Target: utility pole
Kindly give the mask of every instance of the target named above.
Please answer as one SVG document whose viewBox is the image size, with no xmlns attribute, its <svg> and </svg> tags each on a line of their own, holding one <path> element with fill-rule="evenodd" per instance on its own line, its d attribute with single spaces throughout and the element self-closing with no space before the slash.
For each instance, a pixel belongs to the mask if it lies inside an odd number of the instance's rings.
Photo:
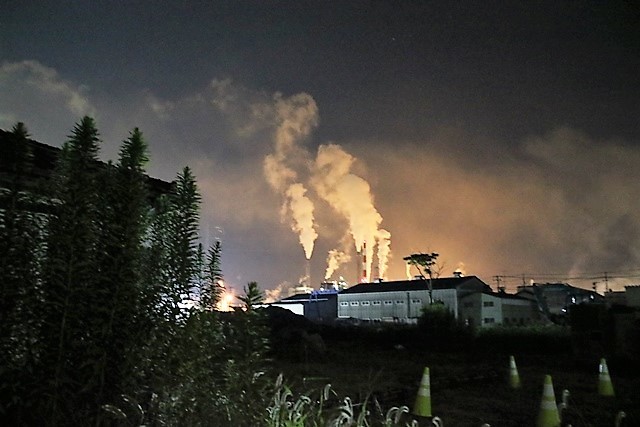
<svg viewBox="0 0 640 427">
<path fill-rule="evenodd" d="M 494 278 L 496 282 L 496 287 L 498 292 L 502 289 L 501 286 L 502 276 L 496 275 Z"/>
</svg>

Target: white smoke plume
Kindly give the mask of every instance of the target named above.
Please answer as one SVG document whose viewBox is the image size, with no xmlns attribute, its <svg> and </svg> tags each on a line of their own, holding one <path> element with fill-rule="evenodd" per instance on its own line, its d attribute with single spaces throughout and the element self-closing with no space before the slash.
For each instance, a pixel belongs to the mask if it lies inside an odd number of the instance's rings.
<svg viewBox="0 0 640 427">
<path fill-rule="evenodd" d="M 405 272 L 406 278 L 407 280 L 411 280 L 412 278 L 411 268 L 411 264 L 407 263 L 405 263 Z"/>
<path fill-rule="evenodd" d="M 378 252 L 378 262 L 379 278 L 386 279 L 386 274 L 391 250 L 390 249 L 390 241 L 391 235 L 388 231 L 383 229 L 379 229 L 376 238 L 377 238 Z"/>
<path fill-rule="evenodd" d="M 275 289 L 269 289 L 265 290 L 265 303 L 271 303 L 275 302 L 279 300 L 284 296 L 286 297 L 288 292 L 292 287 L 290 283 L 286 281 L 279 283 Z"/>
<path fill-rule="evenodd" d="M 333 249 L 328 252 L 326 263 L 327 261 L 327 267 L 325 273 L 325 280 L 330 279 L 334 272 L 342 265 L 350 261 L 352 256 L 342 251 L 335 249 Z"/>
<path fill-rule="evenodd" d="M 306 195 L 306 190 L 302 183 L 298 182 L 298 175 L 295 169 L 299 162 L 304 160 L 306 152 L 296 144 L 307 137 L 318 123 L 318 110 L 315 102 L 312 97 L 305 93 L 301 93 L 285 99 L 279 94 L 274 95 L 277 126 L 274 136 L 275 144 L 275 151 L 265 157 L 263 165 L 264 174 L 268 182 L 274 190 L 280 193 L 284 198 L 282 211 L 283 219 L 290 218 L 292 222 L 291 227 L 299 236 L 299 240 L 304 250 L 307 260 L 311 257 L 315 241 L 318 236 L 314 226 L 314 209 L 313 202 Z"/>
<path fill-rule="evenodd" d="M 373 261 L 374 247 L 378 237 L 382 235 L 384 251 L 377 253 L 386 271 L 389 245 L 385 242 L 390 238 L 380 231 L 379 226 L 382 221 L 382 217 L 374 206 L 369 184 L 362 178 L 351 173 L 351 167 L 356 159 L 336 144 L 329 144 L 319 146 L 312 182 L 317 193 L 348 220 L 350 232 L 355 242 L 356 251 L 361 252 L 364 248 L 366 259 L 366 280 L 371 281 L 371 266 Z M 369 246 L 364 244 L 370 242 Z"/>
<path fill-rule="evenodd" d="M 465 265 L 463 262 L 459 262 L 457 267 L 454 271 L 454 274 L 459 274 L 457 275 L 465 276 L 466 274 Z"/>
<path fill-rule="evenodd" d="M 290 212 L 293 220 L 291 226 L 293 231 L 297 232 L 299 236 L 299 240 L 304 250 L 306 258 L 310 259 L 313 251 L 314 243 L 318 236 L 314 228 L 314 218 L 313 214 L 314 208 L 313 204 L 309 198 L 305 196 L 306 190 L 302 184 L 297 183 L 289 186 L 285 193 L 285 203 L 283 206 L 283 210 Z"/>
</svg>

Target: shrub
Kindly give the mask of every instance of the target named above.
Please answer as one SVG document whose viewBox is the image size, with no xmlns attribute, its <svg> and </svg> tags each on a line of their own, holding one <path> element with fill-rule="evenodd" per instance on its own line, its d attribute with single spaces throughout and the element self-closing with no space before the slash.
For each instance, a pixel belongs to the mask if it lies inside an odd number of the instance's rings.
<svg viewBox="0 0 640 427">
<path fill-rule="evenodd" d="M 418 330 L 425 346 L 430 349 L 437 350 L 447 350 L 458 349 L 468 345 L 473 339 L 473 330 L 458 319 L 456 319 L 455 314 L 443 304 L 437 302 L 422 308 L 422 313 L 418 320 Z"/>
<path fill-rule="evenodd" d="M 505 354 L 520 353 L 530 354 L 549 353 L 567 353 L 571 351 L 571 347 L 570 330 L 566 327 L 555 325 L 536 325 L 517 327 L 499 325 L 494 327 L 479 329 L 476 338 L 476 345 L 478 350 L 489 352 L 497 352 Z"/>
</svg>

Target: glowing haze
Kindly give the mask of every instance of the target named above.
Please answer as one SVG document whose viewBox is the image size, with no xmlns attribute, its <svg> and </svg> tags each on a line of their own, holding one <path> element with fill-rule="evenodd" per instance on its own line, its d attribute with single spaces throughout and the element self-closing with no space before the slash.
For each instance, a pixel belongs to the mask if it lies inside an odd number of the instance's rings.
<svg viewBox="0 0 640 427">
<path fill-rule="evenodd" d="M 637 83 L 640 51 L 633 11 L 627 2 L 514 2 L 414 2 L 334 2 L 303 2 L 304 6 L 275 8 L 271 2 L 174 2 L 111 2 L 104 8 L 97 2 L 47 2 L 46 8 L 35 2 L 4 1 L 0 20 L 0 128 L 7 129 L 22 120 L 36 141 L 60 147 L 82 114 L 94 115 L 102 138 L 101 159 L 117 159 L 120 143 L 135 126 L 142 130 L 150 148 L 149 174 L 170 181 L 187 164 L 194 170 L 202 196 L 203 239 L 223 241 L 222 266 L 227 286 L 240 291 L 247 282 L 256 281 L 266 290 L 286 291 L 296 286 L 308 263 L 315 288 L 324 277 L 356 281 L 363 271 L 357 251 L 366 246 L 367 276 L 400 279 L 407 276 L 402 258 L 416 252 L 438 252 L 443 275 L 450 275 L 463 262 L 465 272 L 495 286 L 497 274 L 510 293 L 524 281 L 563 281 L 600 291 L 640 283 L 640 87 Z"/>
</svg>

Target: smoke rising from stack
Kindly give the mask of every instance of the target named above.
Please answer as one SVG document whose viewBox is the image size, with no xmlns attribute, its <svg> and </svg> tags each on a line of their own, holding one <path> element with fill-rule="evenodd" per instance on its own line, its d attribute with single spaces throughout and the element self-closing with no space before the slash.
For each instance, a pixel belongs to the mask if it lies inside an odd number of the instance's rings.
<svg viewBox="0 0 640 427">
<path fill-rule="evenodd" d="M 459 262 L 456 269 L 454 271 L 454 275 L 465 276 L 466 274 L 465 265 L 463 262 Z"/>
<path fill-rule="evenodd" d="M 289 289 L 294 288 L 289 282 L 286 281 L 279 283 L 275 289 L 265 289 L 265 303 L 271 303 L 277 301 L 283 297 L 287 296 Z"/>
<path fill-rule="evenodd" d="M 302 183 L 298 182 L 298 174 L 294 168 L 298 159 L 305 157 L 305 152 L 298 147 L 298 142 L 305 139 L 318 123 L 318 111 L 314 99 L 307 94 L 301 93 L 285 99 L 279 93 L 275 97 L 275 110 L 277 126 L 274 136 L 275 144 L 275 151 L 265 157 L 263 165 L 264 174 L 268 182 L 274 190 L 281 194 L 284 200 L 281 211 L 281 217 L 283 221 L 290 219 L 292 230 L 298 233 L 299 240 L 304 250 L 306 259 L 310 259 L 312 255 L 315 241 L 318 236 L 314 224 L 314 206 L 312 200 L 306 196 L 306 189 Z"/>
<path fill-rule="evenodd" d="M 314 218 L 313 214 L 314 208 L 312 201 L 305 196 L 306 190 L 302 184 L 297 183 L 289 186 L 285 193 L 285 202 L 282 214 L 286 216 L 286 212 L 290 212 L 292 217 L 292 222 L 291 226 L 292 230 L 298 233 L 300 242 L 303 247 L 305 254 L 307 260 L 311 258 L 315 241 L 318 235 L 314 227 Z"/>
<path fill-rule="evenodd" d="M 382 217 L 375 208 L 369 185 L 364 179 L 351 173 L 351 168 L 356 159 L 336 144 L 329 144 L 319 146 L 314 168 L 312 183 L 318 195 L 328 202 L 336 211 L 340 213 L 348 220 L 349 230 L 355 242 L 355 248 L 358 253 L 364 250 L 363 256 L 366 257 L 366 280 L 371 281 L 371 269 L 374 252 L 374 242 L 378 242 L 378 253 L 379 265 L 383 266 L 380 272 L 381 277 L 386 269 L 389 252 L 390 233 L 379 228 L 382 221 Z M 371 241 L 369 245 L 364 244 Z"/>
<path fill-rule="evenodd" d="M 351 260 L 351 256 L 345 252 L 335 249 L 331 249 L 328 253 L 326 261 L 327 263 L 327 267 L 325 273 L 325 280 L 330 279 L 333 274 L 341 265 L 346 263 Z"/>
<path fill-rule="evenodd" d="M 371 190 L 368 181 L 350 171 L 356 159 L 336 144 L 321 145 L 314 163 L 311 154 L 302 144 L 310 135 L 319 122 L 318 109 L 314 99 L 305 92 L 286 97 L 277 92 L 270 100 L 251 103 L 247 110 L 252 121 L 239 127 L 244 135 L 267 124 L 273 127 L 273 151 L 263 158 L 263 172 L 269 186 L 283 198 L 280 213 L 281 220 L 288 223 L 293 231 L 297 234 L 307 260 L 311 258 L 318 235 L 314 215 L 314 203 L 304 183 L 307 176 L 316 193 L 348 221 L 348 231 L 354 241 L 356 252 L 364 252 L 366 280 L 370 282 L 375 249 L 377 248 L 378 269 L 380 278 L 385 276 L 390 255 L 390 232 L 380 228 L 382 217 L 374 206 Z M 214 103 L 221 111 L 232 110 L 239 97 L 230 81 L 222 81 L 214 85 L 215 92 Z M 330 277 L 339 267 L 350 259 L 349 250 L 330 250 L 327 259 L 326 279 Z"/>
<path fill-rule="evenodd" d="M 411 280 L 412 278 L 411 270 L 411 266 L 409 263 L 405 263 L 405 275 L 407 280 Z"/>
<path fill-rule="evenodd" d="M 391 235 L 388 231 L 383 229 L 379 229 L 376 237 L 377 241 L 378 249 L 378 262 L 379 278 L 385 278 L 386 276 L 390 254 Z"/>
</svg>

